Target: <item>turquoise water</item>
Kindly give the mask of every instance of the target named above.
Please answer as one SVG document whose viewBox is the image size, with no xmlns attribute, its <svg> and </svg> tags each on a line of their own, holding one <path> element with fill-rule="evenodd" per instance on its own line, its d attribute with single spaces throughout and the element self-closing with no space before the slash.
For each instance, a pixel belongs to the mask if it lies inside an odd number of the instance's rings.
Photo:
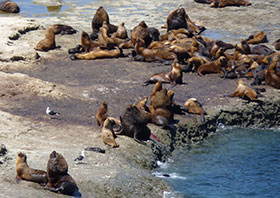
<svg viewBox="0 0 280 198">
<path fill-rule="evenodd" d="M 190 150 L 182 151 L 175 153 L 168 163 L 162 165 L 154 174 L 160 177 L 163 173 L 169 175 L 169 177 L 163 177 L 173 188 L 176 194 L 169 197 L 204 198 L 232 198 L 244 198 L 249 197 L 260 198 L 269 197 L 274 198 L 279 197 L 280 187 L 280 130 L 261 130 L 239 129 L 228 129 L 222 131 L 218 134 L 210 138 L 202 144 L 195 147 Z"/>
</svg>

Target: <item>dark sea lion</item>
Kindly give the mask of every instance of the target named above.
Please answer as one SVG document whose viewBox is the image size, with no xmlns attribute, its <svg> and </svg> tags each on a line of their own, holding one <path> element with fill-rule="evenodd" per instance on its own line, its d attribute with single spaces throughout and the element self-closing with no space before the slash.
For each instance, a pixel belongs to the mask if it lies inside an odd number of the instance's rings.
<svg viewBox="0 0 280 198">
<path fill-rule="evenodd" d="M 48 182 L 45 188 L 43 189 L 58 193 L 60 193 L 68 195 L 73 195 L 77 193 L 78 192 L 78 188 L 76 183 L 72 177 L 68 174 L 68 165 L 64 157 L 60 154 L 55 151 L 53 151 L 50 155 L 47 166 L 47 172 Z"/>
<path fill-rule="evenodd" d="M 266 43 L 268 42 L 267 37 L 267 36 L 264 31 L 259 31 L 261 32 L 258 32 L 254 35 L 250 35 L 246 40 L 248 44 L 253 44 Z"/>
<path fill-rule="evenodd" d="M 0 11 L 2 11 L 10 13 L 18 13 L 20 12 L 20 8 L 19 7 L 15 2 L 8 0 L 3 0 L 1 1 L 0 2 Z"/>
<path fill-rule="evenodd" d="M 200 3 L 207 4 L 211 4 L 212 2 L 212 0 L 194 0 L 195 2 Z"/>
<path fill-rule="evenodd" d="M 279 39 L 277 40 L 273 43 L 273 44 L 275 48 L 275 50 L 280 50 L 280 39 Z"/>
<path fill-rule="evenodd" d="M 207 115 L 206 111 L 202 108 L 202 104 L 195 98 L 191 98 L 187 100 L 184 104 L 184 106 L 187 112 L 191 114 L 196 114 L 201 116 L 200 118 L 201 122 L 205 122 L 205 120 L 204 116 Z"/>
<path fill-rule="evenodd" d="M 59 34 L 63 35 L 68 34 L 74 34 L 78 31 L 76 30 L 70 26 L 69 25 L 59 24 L 53 24 L 55 25 L 51 25 L 50 28 L 53 28 L 55 34 Z"/>
<path fill-rule="evenodd" d="M 221 8 L 228 6 L 248 6 L 252 4 L 245 0 L 212 0 L 212 4 L 211 2 L 210 7 Z"/>
<path fill-rule="evenodd" d="M 98 127 L 99 126 L 103 126 L 104 121 L 107 119 L 107 113 L 108 107 L 107 109 L 107 104 L 104 100 L 101 105 L 96 114 L 96 119 Z"/>
<path fill-rule="evenodd" d="M 106 21 L 108 25 L 108 33 L 111 33 L 116 32 L 118 27 L 114 25 L 110 24 L 109 17 L 108 13 L 105 10 L 101 5 L 97 10 L 92 20 L 92 30 L 93 32 L 90 37 L 91 37 L 92 40 L 95 40 L 97 37 L 98 32 L 100 27 L 102 27 L 103 22 Z"/>
<path fill-rule="evenodd" d="M 121 132 L 115 134 L 120 135 L 125 135 L 132 138 L 139 143 L 146 144 L 143 142 L 150 139 L 151 132 L 149 128 L 147 127 L 147 123 L 146 119 L 142 115 L 138 108 L 132 105 L 129 105 L 126 109 L 125 111 L 120 117 L 121 124 L 123 128 Z"/>
<path fill-rule="evenodd" d="M 55 38 L 55 34 L 53 28 L 48 28 L 45 32 L 45 38 L 43 40 L 39 41 L 37 45 L 36 46 L 35 50 L 42 51 L 48 52 L 46 51 L 48 51 L 56 48 Z"/>
<path fill-rule="evenodd" d="M 78 54 L 80 53 L 72 54 L 70 57 L 71 60 L 81 59 L 88 60 L 100 59 L 107 58 L 117 58 L 123 56 L 123 54 L 122 49 L 118 48 L 111 49 L 109 50 L 105 48 L 98 47 L 94 49 L 94 50 L 87 53 Z"/>
<path fill-rule="evenodd" d="M 150 34 L 152 38 L 153 41 L 159 41 L 160 33 L 158 29 L 153 27 L 149 27 Z"/>
<path fill-rule="evenodd" d="M 119 146 L 116 142 L 115 140 L 116 136 L 114 132 L 114 126 L 116 123 L 115 124 L 115 119 L 113 119 L 110 117 L 109 117 L 104 121 L 103 126 L 101 133 L 101 137 L 104 144 L 108 145 L 114 148 L 119 147 Z"/>
<path fill-rule="evenodd" d="M 220 58 L 215 61 L 214 61 L 207 63 L 204 64 L 200 66 L 199 67 L 197 70 L 198 75 L 201 76 L 206 73 L 222 73 L 222 68 L 225 68 L 227 65 L 227 59 L 223 56 L 220 57 Z"/>
<path fill-rule="evenodd" d="M 48 183 L 47 173 L 46 171 L 34 169 L 29 167 L 27 163 L 27 157 L 25 153 L 19 152 L 16 161 L 16 170 L 17 174 L 16 179 L 17 181 L 24 180 L 39 183 L 40 185 L 44 185 Z"/>
<path fill-rule="evenodd" d="M 280 59 L 279 59 L 276 61 L 272 62 L 269 66 L 268 70 L 266 71 L 265 72 L 265 82 L 266 84 L 275 88 L 280 89 Z"/>
</svg>

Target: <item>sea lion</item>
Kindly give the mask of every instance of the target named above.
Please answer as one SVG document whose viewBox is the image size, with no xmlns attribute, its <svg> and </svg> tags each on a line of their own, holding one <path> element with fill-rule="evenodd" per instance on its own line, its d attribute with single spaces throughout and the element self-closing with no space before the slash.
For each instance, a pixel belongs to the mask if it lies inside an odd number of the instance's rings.
<svg viewBox="0 0 280 198">
<path fill-rule="evenodd" d="M 108 109 L 107 104 L 104 100 L 101 105 L 96 114 L 96 119 L 98 127 L 99 126 L 103 126 L 104 121 L 107 119 L 107 111 Z"/>
<path fill-rule="evenodd" d="M 197 71 L 197 68 L 202 65 L 209 62 L 208 60 L 202 57 L 191 57 L 193 58 L 189 58 L 187 61 L 187 68 L 185 72 L 191 71 L 193 72 Z"/>
<path fill-rule="evenodd" d="M 280 50 L 280 39 L 279 39 L 277 40 L 273 43 L 273 44 L 275 48 L 275 50 Z"/>
<path fill-rule="evenodd" d="M 191 98 L 185 101 L 184 106 L 187 112 L 191 114 L 195 114 L 200 115 L 200 119 L 203 124 L 205 121 L 205 120 L 204 116 L 207 115 L 206 111 L 202 108 L 202 104 L 195 98 Z"/>
<path fill-rule="evenodd" d="M 264 31 L 259 31 L 261 32 L 258 32 L 254 35 L 250 35 L 246 40 L 248 44 L 255 44 L 264 43 L 268 42 L 267 37 L 267 36 Z"/>
<path fill-rule="evenodd" d="M 87 53 L 91 51 L 95 48 L 99 46 L 99 43 L 94 41 L 91 41 L 90 37 L 89 36 L 86 32 L 83 31 L 81 37 L 81 44 L 83 51 Z"/>
<path fill-rule="evenodd" d="M 92 30 L 93 32 L 90 37 L 91 37 L 92 40 L 95 40 L 97 37 L 98 32 L 100 27 L 102 27 L 103 22 L 106 21 L 108 25 L 108 33 L 111 33 L 116 32 L 118 27 L 114 25 L 110 24 L 109 20 L 109 16 L 108 14 L 102 6 L 100 6 L 97 10 L 92 20 Z"/>
<path fill-rule="evenodd" d="M 170 105 L 172 102 L 172 97 L 173 97 L 169 89 L 169 91 L 168 91 L 164 88 L 162 89 L 161 90 L 156 92 L 153 96 L 151 96 L 150 100 L 150 104 L 154 109 L 162 107 L 166 107 Z"/>
<path fill-rule="evenodd" d="M 211 4 L 212 2 L 212 0 L 194 0 L 195 2 L 200 3 L 207 4 Z"/>
<path fill-rule="evenodd" d="M 78 192 L 78 188 L 76 183 L 72 177 L 68 174 L 68 165 L 65 159 L 61 154 L 56 152 L 57 151 L 54 151 L 50 154 L 49 159 L 47 165 L 47 172 L 48 182 L 45 188 L 43 189 L 58 193 L 60 193 L 68 195 L 73 195 L 77 193 Z"/>
<path fill-rule="evenodd" d="M 143 142 L 150 139 L 151 132 L 147 125 L 146 119 L 143 117 L 141 113 L 136 106 L 132 105 L 129 105 L 126 109 L 125 111 L 120 117 L 121 124 L 123 128 L 121 132 L 115 133 L 118 135 L 126 135 L 126 136 L 134 138 L 135 141 L 142 144 L 146 144 Z"/>
<path fill-rule="evenodd" d="M 174 121 L 174 114 L 172 110 L 168 107 L 161 107 L 153 110 L 152 123 L 162 127 L 163 128 L 168 128 L 166 127 L 173 128 L 169 125 Z"/>
<path fill-rule="evenodd" d="M 168 48 L 164 47 L 160 49 L 149 49 L 145 48 L 145 42 L 143 39 L 139 38 L 137 38 L 136 41 L 135 50 L 136 54 L 141 56 L 143 58 L 140 60 L 149 62 L 156 61 L 173 60 L 177 57 L 176 56 L 175 53 L 169 51 Z"/>
<path fill-rule="evenodd" d="M 114 148 L 119 147 L 119 146 L 116 142 L 115 140 L 116 136 L 114 132 L 114 130 L 113 128 L 116 123 L 115 124 L 115 119 L 113 119 L 110 117 L 109 117 L 104 121 L 102 130 L 101 131 L 101 136 L 103 143 L 110 146 Z"/>
<path fill-rule="evenodd" d="M 177 59 L 174 59 L 171 69 L 171 71 L 167 72 L 165 72 L 154 74 L 151 76 L 149 80 L 144 82 L 145 83 L 144 86 L 146 86 L 150 84 L 153 84 L 159 81 L 160 81 L 163 83 L 170 83 L 174 85 L 174 86 L 177 84 L 181 84 L 183 83 L 182 79 L 183 75 L 180 64 L 179 64 Z"/>
<path fill-rule="evenodd" d="M 51 25 L 50 28 L 53 28 L 55 34 L 59 34 L 63 35 L 68 34 L 74 34 L 78 31 L 76 30 L 70 26 L 69 25 L 59 24 L 53 24 L 55 25 Z"/>
<path fill-rule="evenodd" d="M 245 0 L 212 0 L 212 4 L 211 2 L 210 7 L 221 8 L 228 6 L 248 6 L 252 4 Z"/>
<path fill-rule="evenodd" d="M 184 28 L 188 30 L 190 32 L 189 37 L 192 37 L 193 35 L 192 31 L 189 30 L 188 27 L 186 19 L 186 13 L 184 8 L 179 8 L 170 13 L 167 18 L 167 33 L 170 30 L 175 29 Z"/>
<path fill-rule="evenodd" d="M 280 59 L 279 59 L 276 61 L 272 62 L 269 66 L 268 70 L 266 71 L 265 72 L 265 82 L 266 84 L 275 88 L 280 89 Z"/>
<path fill-rule="evenodd" d="M 122 51 L 123 50 L 119 48 L 115 48 L 110 50 L 99 47 L 96 47 L 94 50 L 87 53 L 79 54 L 80 53 L 72 54 L 70 57 L 71 60 L 81 59 L 90 60 L 98 59 L 109 58 L 117 58 L 123 55 Z"/>
<path fill-rule="evenodd" d="M 147 122 L 151 122 L 152 118 L 152 113 L 150 111 L 149 107 L 147 105 L 148 97 L 146 96 L 144 97 L 138 101 L 135 105 L 141 113 L 144 118 L 145 118 Z"/>
<path fill-rule="evenodd" d="M 1 1 L 0 2 L 0 11 L 2 11 L 10 13 L 18 13 L 20 12 L 20 8 L 19 7 L 15 2 L 8 0 L 3 0 Z"/>
<path fill-rule="evenodd" d="M 223 56 L 220 57 L 220 58 L 215 61 L 214 61 L 207 63 L 204 64 L 200 66 L 199 67 L 197 70 L 198 75 L 201 76 L 206 73 L 222 73 L 222 68 L 225 68 L 227 65 L 227 59 Z"/>
<path fill-rule="evenodd" d="M 150 34 L 150 38 L 151 37 L 153 41 L 159 41 L 160 39 L 159 40 L 160 34 L 160 33 L 158 29 L 153 27 L 149 27 Z"/>
<path fill-rule="evenodd" d="M 25 153 L 19 152 L 17 157 L 16 160 L 16 170 L 17 174 L 16 178 L 17 182 L 21 180 L 24 180 L 38 183 L 41 185 L 46 185 L 48 181 L 47 174 L 47 172 L 46 171 L 34 169 L 29 167 L 27 163 L 27 157 Z"/>
<path fill-rule="evenodd" d="M 113 33 L 111 37 L 114 37 L 122 39 L 126 39 L 128 38 L 127 31 L 124 25 L 126 23 L 122 22 L 118 27 L 116 32 Z"/>
<path fill-rule="evenodd" d="M 239 97 L 241 98 L 249 101 L 253 101 L 257 99 L 257 94 L 255 90 L 245 85 L 244 84 L 243 80 L 240 79 L 238 82 L 238 84 L 237 88 L 234 93 L 227 95 L 224 96 L 235 97 Z"/>
<path fill-rule="evenodd" d="M 43 40 L 39 41 L 37 45 L 36 46 L 35 50 L 42 51 L 48 52 L 46 51 L 48 51 L 56 48 L 55 38 L 55 34 L 53 28 L 48 28 L 45 32 L 45 38 Z"/>
</svg>

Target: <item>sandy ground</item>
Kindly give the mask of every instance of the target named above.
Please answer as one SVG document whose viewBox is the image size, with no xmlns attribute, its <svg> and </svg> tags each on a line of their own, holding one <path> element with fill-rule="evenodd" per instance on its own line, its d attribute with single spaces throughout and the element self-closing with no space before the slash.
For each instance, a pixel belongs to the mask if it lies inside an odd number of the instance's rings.
<svg viewBox="0 0 280 198">
<path fill-rule="evenodd" d="M 69 172 L 77 182 L 83 197 L 162 197 L 164 191 L 171 190 L 165 182 L 151 175 L 151 168 L 155 167 L 155 156 L 150 148 L 152 144 L 149 142 L 147 146 L 137 144 L 134 140 L 123 136 L 116 138 L 121 147 L 112 149 L 102 144 L 100 137 L 100 129 L 96 126 L 94 116 L 102 100 L 106 100 L 109 105 L 109 115 L 117 117 L 122 113 L 127 105 L 135 102 L 144 96 L 150 94 L 153 86 L 141 87 L 142 83 L 151 74 L 169 69 L 169 65 L 164 65 L 157 63 L 148 63 L 132 62 L 129 58 L 111 59 L 87 61 L 71 61 L 67 52 L 69 48 L 73 47 L 79 43 L 81 30 L 91 32 L 90 25 L 90 19 L 86 21 L 79 20 L 72 16 L 67 19 L 67 23 L 80 31 L 74 35 L 58 35 L 55 40 L 60 48 L 47 53 L 34 51 L 35 44 L 43 38 L 45 28 L 52 24 L 65 22 L 65 17 L 35 18 L 26 18 L 16 15 L 0 15 L 0 24 L 0 142 L 8 148 L 8 153 L 0 159 L 3 163 L 0 167 L 0 187 L 2 191 L 0 197 L 60 197 L 64 196 L 42 190 L 42 186 L 24 181 L 19 184 L 15 183 L 15 161 L 17 152 L 26 152 L 28 156 L 28 162 L 31 167 L 45 170 L 49 154 L 54 150 L 62 154 L 66 159 L 69 165 Z M 237 44 L 241 38 L 246 38 L 252 34 L 264 29 L 270 42 L 266 46 L 272 47 L 272 43 L 280 37 L 280 2 L 276 0 L 261 1 L 255 0 L 250 7 L 229 7 L 221 9 L 211 8 L 207 5 L 195 3 L 191 0 L 186 1 L 178 1 L 176 5 L 164 6 L 168 1 L 164 1 L 139 12 L 147 12 L 147 15 L 137 16 L 137 12 L 130 11 L 129 19 L 123 14 L 109 13 L 112 23 L 117 24 L 121 21 L 125 21 L 127 29 L 131 29 L 142 20 L 146 21 L 148 25 L 160 28 L 165 22 L 168 13 L 180 6 L 184 6 L 191 19 L 203 22 L 208 29 L 204 35 L 214 38 Z M 175 92 L 175 101 L 181 105 L 187 98 L 196 97 L 204 104 L 206 110 L 210 111 L 224 106 L 240 104 L 240 100 L 235 98 L 222 98 L 223 94 L 233 92 L 238 81 L 221 79 L 216 75 L 207 75 L 200 78 L 195 74 L 184 74 L 185 85 L 180 85 L 173 88 Z M 74 160 L 84 148 L 90 146 L 99 147 L 106 150 L 106 154 L 91 152 L 86 152 L 86 164 L 75 164 Z M 45 109 L 48 105 L 62 113 L 58 119 L 50 119 L 45 113 Z M 279 95 L 279 91 L 266 86 L 267 92 L 263 95 L 268 96 Z M 154 133 L 164 134 L 169 132 L 149 124 Z M 199 117 L 192 116 L 193 121 L 199 121 Z M 103 2 L 98 2 L 94 7 L 98 7 Z M 186 117 L 177 117 L 182 122 Z M 104 2 L 104 7 L 109 4 L 108 0 Z M 157 7 L 162 7 L 161 12 Z"/>
</svg>

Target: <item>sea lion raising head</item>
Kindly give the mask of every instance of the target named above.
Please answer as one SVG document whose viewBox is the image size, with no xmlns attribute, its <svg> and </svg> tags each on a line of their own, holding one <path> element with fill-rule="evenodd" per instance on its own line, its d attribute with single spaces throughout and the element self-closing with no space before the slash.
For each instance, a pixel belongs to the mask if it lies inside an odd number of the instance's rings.
<svg viewBox="0 0 280 198">
<path fill-rule="evenodd" d="M 115 121 L 117 120 L 110 117 L 109 117 L 104 121 L 103 126 L 101 133 L 101 136 L 103 143 L 108 145 L 114 148 L 119 147 L 115 140 L 116 136 L 114 132 L 114 125 L 119 124 L 120 124 L 120 121 Z"/>
<path fill-rule="evenodd" d="M 17 174 L 16 178 L 17 182 L 21 180 L 24 180 L 38 183 L 42 185 L 43 185 L 47 184 L 48 180 L 47 177 L 47 173 L 46 171 L 34 169 L 29 167 L 27 163 L 27 157 L 25 153 L 19 152 L 16 161 L 16 170 Z"/>
<path fill-rule="evenodd" d="M 98 126 L 103 126 L 104 121 L 107 119 L 107 108 L 108 110 L 107 105 L 107 104 L 104 100 L 101 105 L 96 114 L 96 119 Z"/>
<path fill-rule="evenodd" d="M 53 28 L 48 28 L 45 32 L 45 38 L 43 40 L 39 41 L 35 49 L 39 51 L 45 51 L 45 52 L 56 48 L 55 38 L 55 34 Z"/>
</svg>

